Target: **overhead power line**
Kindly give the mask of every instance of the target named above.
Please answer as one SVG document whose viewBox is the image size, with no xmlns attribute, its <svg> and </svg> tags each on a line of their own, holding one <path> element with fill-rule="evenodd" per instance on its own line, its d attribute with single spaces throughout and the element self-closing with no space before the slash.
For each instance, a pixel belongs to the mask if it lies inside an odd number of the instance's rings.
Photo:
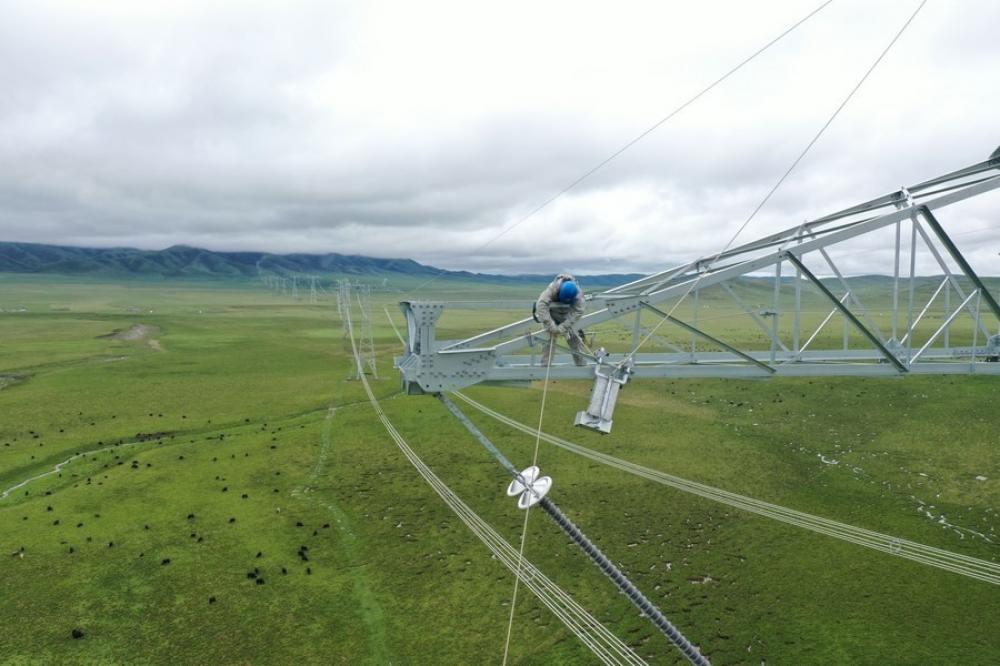
<svg viewBox="0 0 1000 666">
<path fill-rule="evenodd" d="M 473 255 L 488 247 L 508 233 L 533 217 L 561 197 L 575 188 L 635 145 L 703 96 L 748 64 L 833 2 L 833 0 L 826 0 L 817 7 L 713 81 L 704 88 L 661 118 L 557 192 L 539 204 L 525 215 L 503 229 L 496 235 L 466 254 Z M 435 281 L 447 271 L 441 270 L 409 291 L 408 295 L 414 293 Z"/>
<path fill-rule="evenodd" d="M 416 470 L 469 529 L 488 547 L 495 557 L 511 570 L 521 581 L 547 607 L 605 664 L 641 665 L 646 663 L 637 654 L 588 612 L 566 592 L 548 578 L 463 502 L 414 452 L 388 418 L 374 394 L 364 372 L 364 363 L 355 339 L 351 315 L 351 304 L 349 296 L 341 312 L 347 330 L 357 371 L 371 405 L 389 435 Z"/>
<path fill-rule="evenodd" d="M 593 450 L 543 432 L 541 437 L 547 442 L 572 453 L 646 479 L 742 510 L 818 533 L 995 585 L 1000 585 L 1000 564 L 960 554 L 791 509 L 689 480 Z M 459 392 L 451 393 L 487 416 L 526 434 L 535 435 L 535 428 L 519 422 L 488 407 Z"/>
<path fill-rule="evenodd" d="M 673 314 L 690 293 L 695 290 L 705 275 L 709 273 L 711 267 L 731 246 L 771 198 L 829 127 L 889 52 L 926 4 L 927 0 L 922 0 L 876 59 L 827 120 L 771 188 L 725 245 L 706 265 L 705 269 L 670 309 L 626 357 L 629 361 L 638 350 Z"/>
</svg>

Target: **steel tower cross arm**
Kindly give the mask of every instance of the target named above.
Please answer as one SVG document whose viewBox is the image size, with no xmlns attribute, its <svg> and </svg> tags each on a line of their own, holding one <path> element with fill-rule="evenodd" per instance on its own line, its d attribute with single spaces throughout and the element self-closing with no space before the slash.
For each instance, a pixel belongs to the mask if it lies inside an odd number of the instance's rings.
<svg viewBox="0 0 1000 666">
<path fill-rule="evenodd" d="M 617 297 L 605 301 L 607 306 L 586 315 L 580 320 L 580 326 L 591 326 L 637 311 L 640 301 L 655 305 L 683 294 L 697 280 L 702 288 L 773 265 L 782 253 L 776 250 L 761 255 L 747 258 L 727 266 L 711 269 L 701 274 L 642 295 L 623 291 L 651 286 L 672 273 L 677 275 L 708 262 L 705 258 L 649 276 L 598 295 L 598 301 L 604 295 Z M 799 256 L 882 228 L 912 215 L 915 207 L 907 205 L 902 208 L 830 229 L 818 229 L 816 224 L 801 225 L 768 237 L 772 240 L 788 236 L 798 231 L 801 235 L 812 231 L 816 236 L 795 246 L 794 252 Z M 490 349 L 498 353 L 510 353 L 530 345 L 538 325 L 528 318 L 451 344 L 446 350 Z M 940 208 L 1000 188 L 1000 174 L 987 179 L 971 182 L 920 204 L 921 209 Z M 760 240 L 731 250 L 751 253 L 762 249 Z M 870 202 L 873 209 L 883 202 L 899 202 L 898 196 L 887 196 Z M 1000 317 L 1000 308 L 993 298 L 987 303 Z M 815 221 L 829 221 L 835 214 Z M 952 243 L 950 250 L 957 251 Z"/>
<path fill-rule="evenodd" d="M 784 256 L 795 265 L 840 311 L 862 333 L 897 369 L 901 373 L 906 373 L 908 370 L 896 356 L 870 331 L 861 322 L 793 253 L 789 252 Z"/>
<path fill-rule="evenodd" d="M 583 316 L 580 321 L 580 327 L 590 326 L 610 320 L 635 311 L 641 301 L 652 304 L 657 304 L 682 295 L 697 281 L 701 289 L 772 265 L 789 255 L 786 251 L 770 253 L 704 273 L 699 277 L 671 285 L 653 293 L 608 302 L 608 307 Z M 907 206 L 809 240 L 795 246 L 794 253 L 798 256 L 886 227 L 900 220 L 907 219 L 914 213 L 914 207 Z M 995 189 L 1000 189 L 1000 175 L 959 190 L 941 195 L 934 200 L 935 207 L 943 207 Z M 530 343 L 528 334 L 498 343 L 493 349 L 498 353 L 507 353 L 527 347 Z M 472 339 L 483 342 L 487 336 L 482 335 Z"/>
</svg>

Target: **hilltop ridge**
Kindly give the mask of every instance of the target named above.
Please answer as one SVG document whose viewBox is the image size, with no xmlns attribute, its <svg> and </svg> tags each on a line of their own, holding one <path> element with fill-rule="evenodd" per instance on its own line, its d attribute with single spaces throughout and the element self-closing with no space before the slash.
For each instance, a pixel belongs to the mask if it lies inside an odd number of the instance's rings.
<svg viewBox="0 0 1000 666">
<path fill-rule="evenodd" d="M 145 250 L 130 248 L 88 248 L 30 243 L 0 242 L 0 272 L 128 277 L 199 278 L 254 278 L 262 274 L 285 276 L 311 274 L 388 277 L 415 277 L 512 282 L 537 282 L 550 280 L 552 275 L 503 275 L 443 270 L 404 258 L 382 258 L 342 253 L 308 254 L 303 253 L 277 254 L 255 251 L 220 252 L 179 244 L 160 250 Z M 586 275 L 588 284 L 605 285 L 615 284 L 642 277 L 638 274 Z"/>
</svg>

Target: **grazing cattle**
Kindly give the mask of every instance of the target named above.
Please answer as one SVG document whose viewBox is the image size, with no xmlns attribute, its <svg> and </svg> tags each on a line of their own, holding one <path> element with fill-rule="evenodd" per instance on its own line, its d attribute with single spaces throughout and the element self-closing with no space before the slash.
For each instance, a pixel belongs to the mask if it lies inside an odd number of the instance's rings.
<svg viewBox="0 0 1000 666">
<path fill-rule="evenodd" d="M 171 559 L 170 558 L 166 558 L 161 561 L 161 566 L 169 565 L 171 563 Z"/>
<path fill-rule="evenodd" d="M 73 639 L 82 639 L 85 635 L 84 631 L 79 628 L 75 628 L 71 630 L 71 635 Z"/>
<path fill-rule="evenodd" d="M 216 603 L 216 597 L 214 596 L 210 596 L 209 599 L 209 604 L 213 604 Z"/>
</svg>

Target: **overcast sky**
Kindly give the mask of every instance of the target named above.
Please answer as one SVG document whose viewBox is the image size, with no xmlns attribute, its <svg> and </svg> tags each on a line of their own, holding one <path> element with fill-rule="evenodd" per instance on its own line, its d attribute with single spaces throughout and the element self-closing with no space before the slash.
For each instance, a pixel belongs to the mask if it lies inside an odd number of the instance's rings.
<svg viewBox="0 0 1000 666">
<path fill-rule="evenodd" d="M 870 65 L 916 6 L 916 0 L 836 0 L 799 29 L 564 197 L 484 249 L 478 248 L 814 8 L 821 1 L 479 2 L 61 2 L 0 0 L 0 240 L 157 249 L 180 243 L 222 250 L 353 253 L 411 258 L 445 268 L 511 272 L 641 272 L 719 250 Z M 746 240 L 987 158 L 1000 142 L 1000 3 L 993 0 L 932 0 L 786 184 L 740 237 Z M 982 274 L 1000 274 L 1000 191 L 941 211 L 940 218 Z M 874 241 L 841 258 L 851 272 L 885 269 L 886 253 Z"/>
</svg>

